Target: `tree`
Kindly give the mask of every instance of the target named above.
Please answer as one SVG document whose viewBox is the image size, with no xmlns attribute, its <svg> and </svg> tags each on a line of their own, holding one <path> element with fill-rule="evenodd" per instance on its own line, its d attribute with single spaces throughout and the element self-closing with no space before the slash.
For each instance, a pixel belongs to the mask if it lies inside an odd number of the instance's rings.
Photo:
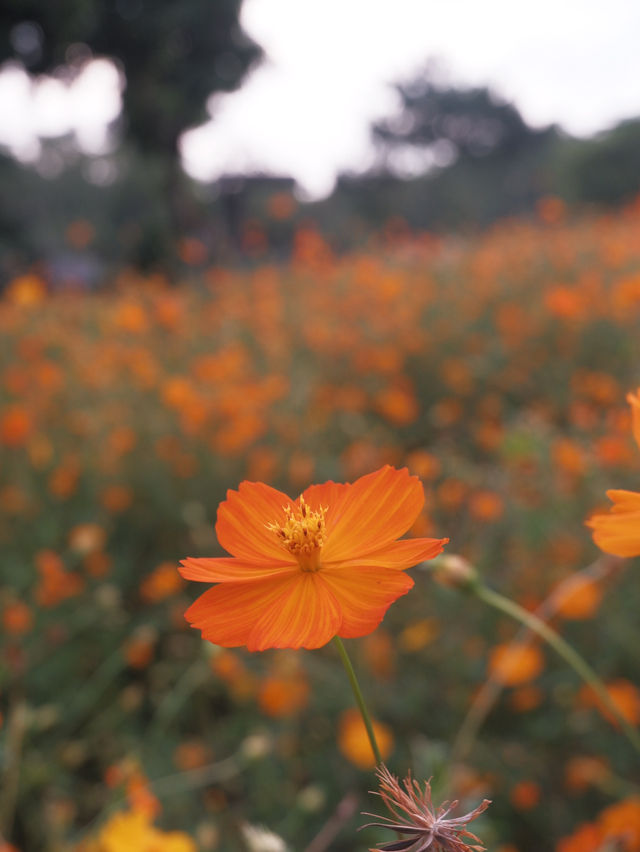
<svg viewBox="0 0 640 852">
<path fill-rule="evenodd" d="M 640 119 L 625 120 L 612 128 L 586 140 L 573 139 L 567 141 L 558 169 L 559 181 L 565 194 L 573 201 L 602 204 L 619 204 L 631 199 L 640 192 Z"/>
<path fill-rule="evenodd" d="M 448 147 L 450 160 L 461 158 L 477 159 L 491 155 L 505 156 L 518 150 L 536 133 L 525 122 L 516 107 L 501 100 L 488 88 L 457 88 L 438 85 L 424 75 L 408 83 L 400 83 L 395 86 L 401 100 L 401 110 L 397 115 L 374 124 L 372 130 L 375 139 L 383 149 L 391 150 L 400 145 L 436 149 L 444 145 Z"/>
<path fill-rule="evenodd" d="M 550 192 L 551 166 L 559 140 L 557 127 L 534 129 L 527 124 L 516 107 L 504 101 L 490 89 L 450 87 L 433 81 L 427 71 L 414 80 L 396 85 L 400 101 L 400 111 L 372 125 L 371 132 L 379 153 L 377 165 L 368 173 L 352 176 L 341 176 L 334 194 L 341 207 L 362 222 L 380 226 L 387 210 L 403 218 L 411 228 L 446 229 L 488 224 L 498 218 L 530 210 L 538 198 Z"/>
<path fill-rule="evenodd" d="M 94 56 L 109 56 L 119 63 L 126 77 L 124 97 L 125 135 L 140 151 L 176 155 L 181 132 L 205 118 L 206 99 L 211 93 L 236 89 L 248 69 L 261 55 L 260 49 L 240 28 L 238 20 L 240 0 L 119 0 L 1 0 L 0 62 L 11 58 L 21 60 L 32 74 L 47 73 L 60 66 L 70 65 L 87 47 Z"/>
<path fill-rule="evenodd" d="M 111 57 L 119 65 L 126 79 L 123 101 L 122 127 L 124 140 L 132 154 L 131 170 L 143 164 L 157 176 L 156 192 L 167 209 L 173 231 L 180 227 L 189 208 L 184 178 L 179 165 L 179 138 L 185 130 L 205 119 L 207 98 L 213 93 L 231 91 L 238 87 L 249 68 L 261 57 L 261 49 L 242 31 L 238 19 L 242 0 L 63 0 L 0 0 L 0 63 L 10 59 L 21 60 L 31 74 L 49 73 L 59 68 L 71 73 L 91 56 Z"/>
</svg>

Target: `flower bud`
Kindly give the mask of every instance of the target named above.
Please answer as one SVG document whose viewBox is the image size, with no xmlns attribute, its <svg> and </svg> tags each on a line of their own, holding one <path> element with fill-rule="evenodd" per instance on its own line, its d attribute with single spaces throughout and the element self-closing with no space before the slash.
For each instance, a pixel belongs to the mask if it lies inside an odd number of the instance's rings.
<svg viewBox="0 0 640 852">
<path fill-rule="evenodd" d="M 434 579 L 443 585 L 459 589 L 468 589 L 474 585 L 478 579 L 478 575 L 476 570 L 467 559 L 457 554 L 445 554 L 434 560 Z"/>
</svg>

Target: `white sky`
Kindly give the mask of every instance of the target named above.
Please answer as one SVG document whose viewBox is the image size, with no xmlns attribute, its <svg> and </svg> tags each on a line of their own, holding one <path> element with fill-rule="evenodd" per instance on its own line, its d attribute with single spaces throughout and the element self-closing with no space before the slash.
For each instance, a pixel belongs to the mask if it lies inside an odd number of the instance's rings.
<svg viewBox="0 0 640 852">
<path fill-rule="evenodd" d="M 70 87 L 55 77 L 43 77 L 32 80 L 20 66 L 9 64 L 0 74 L 0 142 L 19 158 L 28 161 L 36 159 L 39 153 L 41 138 L 54 138 L 72 131 L 82 149 L 89 154 L 103 153 L 108 145 L 108 126 L 120 113 L 122 80 L 114 65 L 106 60 L 95 60 L 86 66 Z"/>
<path fill-rule="evenodd" d="M 557 122 L 574 134 L 589 134 L 640 112 L 640 4 L 635 0 L 543 0 L 525 3 L 512 0 L 312 0 L 245 0 L 242 10 L 242 26 L 264 49 L 268 57 L 235 94 L 211 98 L 213 120 L 183 137 L 183 153 L 187 170 L 196 178 L 211 179 L 226 171 L 258 170 L 291 175 L 312 195 L 328 193 L 338 170 L 363 169 L 371 160 L 369 122 L 393 111 L 396 102 L 389 83 L 406 78 L 432 59 L 454 84 L 489 85 L 518 105 L 526 120 L 535 125 Z M 120 101 L 119 81 L 114 69 L 105 63 L 93 64 L 69 91 L 59 81 L 32 85 L 17 69 L 0 76 L 0 140 L 24 157 L 35 155 L 38 137 L 73 129 L 84 148 L 96 153 L 105 142 L 104 125 L 116 115 Z"/>
</svg>

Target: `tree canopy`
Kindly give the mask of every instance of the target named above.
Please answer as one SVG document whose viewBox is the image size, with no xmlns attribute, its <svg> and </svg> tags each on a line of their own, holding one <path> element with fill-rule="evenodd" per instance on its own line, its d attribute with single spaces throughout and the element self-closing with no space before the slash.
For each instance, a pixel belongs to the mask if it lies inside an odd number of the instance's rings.
<svg viewBox="0 0 640 852">
<path fill-rule="evenodd" d="M 401 108 L 399 113 L 374 124 L 372 129 L 374 137 L 383 147 L 391 148 L 398 145 L 409 145 L 420 148 L 433 147 L 445 143 L 449 146 L 452 158 L 480 158 L 491 154 L 506 155 L 517 150 L 536 133 L 526 123 L 515 106 L 502 100 L 488 88 L 459 88 L 439 85 L 423 75 L 408 83 L 400 83 L 395 86 L 400 98 Z"/>
<path fill-rule="evenodd" d="M 109 57 L 117 61 L 127 79 L 123 105 L 125 138 L 143 152 L 176 156 L 179 136 L 187 128 L 204 119 L 207 99 L 212 93 L 235 90 L 250 67 L 261 55 L 261 50 L 242 30 L 239 23 L 240 0 L 59 0 L 0 0 L 0 14 L 3 24 L 0 34 L 0 62 L 12 59 L 21 60 L 30 73 L 48 73 L 61 66 L 71 67 L 91 55 Z"/>
</svg>

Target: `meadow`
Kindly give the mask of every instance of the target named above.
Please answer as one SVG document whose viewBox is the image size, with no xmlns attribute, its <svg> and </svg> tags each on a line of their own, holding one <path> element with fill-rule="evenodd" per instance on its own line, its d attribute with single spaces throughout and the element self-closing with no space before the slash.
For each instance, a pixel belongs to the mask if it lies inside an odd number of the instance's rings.
<svg viewBox="0 0 640 852">
<path fill-rule="evenodd" d="M 584 520 L 607 505 L 607 488 L 638 488 L 640 465 L 626 394 L 640 386 L 640 202 L 611 213 L 567 211 L 559 200 L 547 199 L 530 220 L 505 220 L 479 236 L 382 234 L 359 251 L 337 256 L 317 231 L 301 228 L 290 262 L 232 269 L 191 264 L 179 285 L 124 269 L 103 292 L 50 292 L 38 271 L 27 270 L 10 281 L 0 301 L 0 543 L 2 550 L 0 681 L 1 764 L 0 847 L 4 852 L 78 852 L 274 850 L 356 852 L 381 842 L 380 829 L 355 830 L 376 806 L 370 749 L 333 645 L 314 651 L 223 649 L 202 641 L 183 614 L 203 588 L 180 578 L 176 564 L 186 556 L 223 556 L 214 531 L 217 505 L 244 479 L 266 482 L 295 497 L 311 482 L 349 482 L 386 464 L 407 468 L 425 484 L 426 506 L 409 534 L 450 538 L 445 552 L 466 558 L 490 586 L 546 618 L 595 668 L 630 724 L 640 723 L 638 671 L 640 589 L 634 563 L 601 554 Z M 410 571 L 417 585 L 391 607 L 381 626 L 367 637 L 346 641 L 376 720 L 387 764 L 394 773 L 432 780 L 434 795 L 460 798 L 469 811 L 484 797 L 493 802 L 476 829 L 493 852 L 640 850 L 640 780 L 638 760 L 614 719 L 562 660 L 513 621 L 452 586 L 426 564 Z"/>
</svg>

